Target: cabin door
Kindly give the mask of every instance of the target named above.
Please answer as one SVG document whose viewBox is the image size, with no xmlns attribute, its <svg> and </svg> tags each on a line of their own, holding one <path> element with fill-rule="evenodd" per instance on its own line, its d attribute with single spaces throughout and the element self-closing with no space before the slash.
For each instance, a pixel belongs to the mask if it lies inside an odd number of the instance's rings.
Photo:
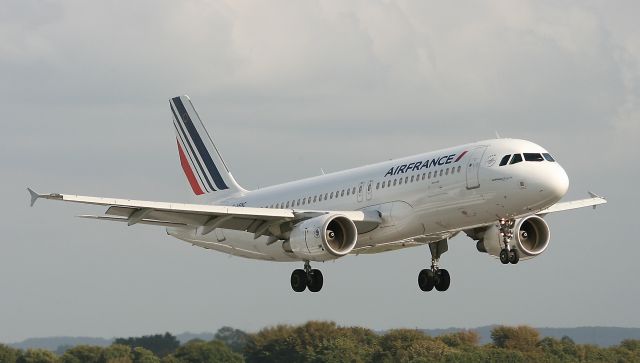
<svg viewBox="0 0 640 363">
<path fill-rule="evenodd" d="M 467 189 L 474 189 L 480 187 L 479 174 L 481 161 L 484 154 L 486 150 L 487 146 L 483 146 L 475 148 L 471 151 L 466 163 L 466 173 Z"/>
</svg>

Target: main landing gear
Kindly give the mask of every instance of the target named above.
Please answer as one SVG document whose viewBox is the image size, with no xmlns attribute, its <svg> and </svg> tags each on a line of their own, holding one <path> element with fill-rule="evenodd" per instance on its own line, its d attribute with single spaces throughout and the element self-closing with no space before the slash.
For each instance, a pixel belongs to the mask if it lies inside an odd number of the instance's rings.
<svg viewBox="0 0 640 363">
<path fill-rule="evenodd" d="M 447 239 L 443 239 L 443 240 L 429 244 L 429 248 L 432 256 L 430 269 L 422 269 L 418 275 L 418 285 L 422 291 L 430 291 L 435 287 L 437 291 L 446 291 L 450 285 L 450 276 L 447 270 L 439 268 L 438 264 L 441 254 L 448 250 L 448 244 Z"/>
<path fill-rule="evenodd" d="M 316 269 L 311 269 L 309 261 L 305 261 L 304 269 L 296 269 L 292 272 L 291 277 L 291 285 L 292 289 L 296 292 L 303 292 L 307 288 L 312 292 L 316 292 L 320 291 L 323 285 L 323 276 L 320 270 Z"/>
<path fill-rule="evenodd" d="M 519 255 L 517 250 L 510 247 L 510 242 L 513 237 L 513 232 L 515 225 L 515 220 L 511 219 L 511 220 L 502 219 L 499 221 L 500 229 L 499 227 L 500 233 L 503 239 L 504 248 L 500 252 L 499 257 L 502 264 L 517 264 L 519 261 Z M 526 238 L 526 232 L 522 232 L 525 233 Z"/>
</svg>

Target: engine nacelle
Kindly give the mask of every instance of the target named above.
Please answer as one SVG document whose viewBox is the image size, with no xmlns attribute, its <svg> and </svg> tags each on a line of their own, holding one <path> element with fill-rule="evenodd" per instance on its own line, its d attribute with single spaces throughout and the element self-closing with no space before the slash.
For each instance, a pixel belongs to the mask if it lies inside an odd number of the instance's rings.
<svg viewBox="0 0 640 363">
<path fill-rule="evenodd" d="M 516 249 L 519 253 L 520 259 L 527 259 L 535 257 L 545 251 L 548 246 L 550 239 L 550 231 L 546 222 L 539 216 L 534 215 L 516 220 L 513 237 L 510 243 L 510 247 Z M 477 244 L 478 251 L 487 253 L 494 256 L 498 257 L 503 246 L 502 238 L 498 224 L 487 228 Z"/>
<path fill-rule="evenodd" d="M 343 256 L 349 253 L 355 246 L 357 239 L 357 228 L 351 219 L 341 215 L 335 215 L 327 214 L 303 221 L 295 226 L 292 230 L 288 241 L 282 244 L 285 251 L 292 253 L 297 257 L 304 260 L 321 261 L 332 260 Z"/>
</svg>

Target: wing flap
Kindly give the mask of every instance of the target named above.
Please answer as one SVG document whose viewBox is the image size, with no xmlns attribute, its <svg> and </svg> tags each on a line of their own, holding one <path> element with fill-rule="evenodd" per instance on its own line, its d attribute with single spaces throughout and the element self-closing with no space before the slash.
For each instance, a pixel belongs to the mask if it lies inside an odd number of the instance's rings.
<svg viewBox="0 0 640 363">
<path fill-rule="evenodd" d="M 142 219 L 136 223 L 138 224 L 142 224 L 162 226 L 169 227 L 182 227 L 186 226 L 185 224 L 177 223 L 169 221 L 156 220 L 148 219 Z M 125 222 L 129 222 L 129 218 L 116 217 L 108 216 L 86 215 L 80 215 L 79 218 L 101 220 L 110 221 Z"/>
</svg>

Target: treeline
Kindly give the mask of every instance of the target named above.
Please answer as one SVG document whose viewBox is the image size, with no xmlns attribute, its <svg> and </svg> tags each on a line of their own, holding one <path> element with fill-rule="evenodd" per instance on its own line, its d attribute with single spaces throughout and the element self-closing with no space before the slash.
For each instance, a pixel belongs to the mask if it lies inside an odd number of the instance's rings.
<svg viewBox="0 0 640 363">
<path fill-rule="evenodd" d="M 418 330 L 398 329 L 379 334 L 369 329 L 358 327 L 341 327 L 332 322 L 318 322 L 312 321 L 300 326 L 280 325 L 263 329 L 259 332 L 250 334 L 236 329 L 225 327 L 219 330 L 212 341 L 192 340 L 181 346 L 175 336 L 168 334 L 116 339 L 109 347 L 79 346 L 68 349 L 60 354 L 40 349 L 19 350 L 0 344 L 0 363 L 195 363 L 220 362 L 444 362 L 640 362 L 640 340 L 626 340 L 616 346 L 603 348 L 592 345 L 578 344 L 568 337 L 557 339 L 547 337 L 541 338 L 538 331 L 528 326 L 509 327 L 501 326 L 494 328 L 491 333 L 492 343 L 480 346 L 480 335 L 472 330 L 431 337 Z"/>
</svg>

